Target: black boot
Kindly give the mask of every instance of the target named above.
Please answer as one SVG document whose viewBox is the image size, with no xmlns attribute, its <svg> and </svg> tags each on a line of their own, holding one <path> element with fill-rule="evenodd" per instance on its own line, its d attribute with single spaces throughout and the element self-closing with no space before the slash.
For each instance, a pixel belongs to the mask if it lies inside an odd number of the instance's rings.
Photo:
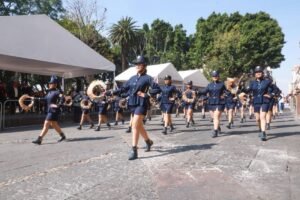
<svg viewBox="0 0 300 200">
<path fill-rule="evenodd" d="M 218 130 L 214 130 L 212 134 L 212 138 L 218 137 Z"/>
<path fill-rule="evenodd" d="M 266 125 L 266 129 L 268 130 L 272 129 L 270 127 L 270 123 L 267 123 Z"/>
<path fill-rule="evenodd" d="M 229 129 L 231 129 L 231 123 L 229 123 L 226 127 Z"/>
<path fill-rule="evenodd" d="M 58 140 L 58 142 L 61 142 L 65 140 L 66 139 L 66 135 L 65 137 L 64 133 L 60 133 L 61 139 Z"/>
<path fill-rule="evenodd" d="M 204 115 L 202 115 L 202 119 L 205 119 L 207 117 Z"/>
<path fill-rule="evenodd" d="M 122 120 L 122 125 L 124 125 L 124 122 L 126 121 Z"/>
<path fill-rule="evenodd" d="M 144 119 L 143 122 L 144 125 L 146 125 L 146 121 L 148 120 Z"/>
<path fill-rule="evenodd" d="M 146 141 L 145 140 L 146 144 L 146 148 L 145 152 L 149 152 L 151 149 L 152 144 L 153 146 L 153 141 L 149 139 Z"/>
<path fill-rule="evenodd" d="M 148 118 L 150 122 L 152 119 L 150 116 L 149 118 Z"/>
<path fill-rule="evenodd" d="M 188 121 L 186 124 L 186 128 L 189 128 L 190 123 Z"/>
<path fill-rule="evenodd" d="M 164 135 L 167 135 L 167 127 L 164 127 L 164 128 L 162 132 Z"/>
<path fill-rule="evenodd" d="M 211 117 L 210 122 L 213 122 L 213 118 L 212 119 Z"/>
<path fill-rule="evenodd" d="M 40 136 L 35 140 L 31 142 L 35 144 L 41 145 L 42 141 L 42 137 Z"/>
<path fill-rule="evenodd" d="M 106 124 L 108 127 L 108 129 L 111 129 L 111 127 L 110 123 L 106 123 Z"/>
<path fill-rule="evenodd" d="M 96 131 L 100 131 L 100 126 L 99 124 L 95 130 Z"/>
<path fill-rule="evenodd" d="M 81 130 L 82 130 L 82 125 L 79 125 L 80 126 L 76 129 Z"/>
<path fill-rule="evenodd" d="M 263 131 L 261 135 L 261 140 L 264 141 L 266 141 L 267 140 L 266 135 L 265 131 L 264 133 Z"/>
<path fill-rule="evenodd" d="M 170 127 L 170 132 L 173 132 L 174 128 L 173 124 L 171 124 Z"/>
<path fill-rule="evenodd" d="M 191 123 L 192 121 L 192 125 L 195 125 L 195 122 L 192 118 Z"/>
<path fill-rule="evenodd" d="M 117 126 L 118 125 L 118 121 L 115 121 L 114 125 Z"/>
<path fill-rule="evenodd" d="M 241 118 L 240 123 L 243 123 L 244 122 L 244 118 Z"/>
<path fill-rule="evenodd" d="M 132 149 L 129 154 L 129 158 L 127 159 L 131 160 L 134 160 L 138 158 L 137 147 L 135 146 L 133 147 L 132 148 Z"/>
<path fill-rule="evenodd" d="M 219 125 L 218 129 L 219 135 L 221 132 L 221 127 Z"/>
<path fill-rule="evenodd" d="M 95 126 L 93 125 L 95 124 L 91 123 L 90 128 L 91 129 Z"/>
<path fill-rule="evenodd" d="M 131 133 L 131 127 L 127 127 L 129 128 L 126 130 L 126 133 Z"/>
</svg>

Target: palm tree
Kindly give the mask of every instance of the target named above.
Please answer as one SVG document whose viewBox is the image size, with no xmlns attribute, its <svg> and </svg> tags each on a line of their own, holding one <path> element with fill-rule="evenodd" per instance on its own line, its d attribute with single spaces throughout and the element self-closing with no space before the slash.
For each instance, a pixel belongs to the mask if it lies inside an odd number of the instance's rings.
<svg viewBox="0 0 300 200">
<path fill-rule="evenodd" d="M 113 24 L 109 31 L 109 36 L 113 44 L 116 44 L 120 45 L 121 49 L 122 67 L 122 71 L 126 70 L 128 67 L 128 55 L 130 51 L 130 50 L 134 44 L 134 41 L 138 30 L 136 25 L 135 27 L 136 21 L 133 21 L 133 18 L 129 17 L 123 17 L 122 19 L 115 24 Z"/>
</svg>

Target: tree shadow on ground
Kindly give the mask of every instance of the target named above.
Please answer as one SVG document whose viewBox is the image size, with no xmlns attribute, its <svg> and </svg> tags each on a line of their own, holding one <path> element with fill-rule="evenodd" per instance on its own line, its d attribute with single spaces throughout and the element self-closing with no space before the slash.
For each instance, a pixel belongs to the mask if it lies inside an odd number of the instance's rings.
<svg viewBox="0 0 300 200">
<path fill-rule="evenodd" d="M 160 153 L 159 155 L 156 155 L 144 157 L 140 157 L 141 159 L 145 159 L 150 158 L 160 157 L 173 154 L 182 153 L 195 150 L 206 150 L 210 149 L 214 146 L 218 144 L 214 143 L 211 143 L 209 144 L 195 145 L 191 145 L 177 146 L 170 149 L 163 150 L 164 147 L 160 146 L 156 146 L 152 151 Z"/>
<path fill-rule="evenodd" d="M 272 126 L 272 123 L 271 125 L 271 129 L 275 129 L 276 127 L 276 129 L 283 128 L 298 127 L 296 128 L 300 127 L 300 124 L 294 124 L 286 125 L 282 125 Z"/>
<path fill-rule="evenodd" d="M 69 138 L 65 141 L 68 142 L 76 142 L 87 141 L 102 140 L 113 138 L 113 136 L 108 136 L 110 137 L 91 137 L 75 138 Z"/>
</svg>

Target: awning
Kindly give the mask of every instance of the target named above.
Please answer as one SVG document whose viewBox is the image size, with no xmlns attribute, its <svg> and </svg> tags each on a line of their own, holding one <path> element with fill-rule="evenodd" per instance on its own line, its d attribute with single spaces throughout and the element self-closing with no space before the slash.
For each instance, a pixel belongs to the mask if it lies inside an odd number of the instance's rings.
<svg viewBox="0 0 300 200">
<path fill-rule="evenodd" d="M 29 16 L 0 16 L 0 25 L 1 29 L 0 34 L 0 69 L 19 72 L 43 75 L 55 75 L 66 78 L 70 78 L 89 75 L 107 71 L 115 71 L 115 65 L 85 44 L 46 15 L 33 15 Z"/>
<path fill-rule="evenodd" d="M 203 88 L 207 86 L 209 82 L 208 81 L 201 71 L 196 69 L 197 70 L 192 70 L 180 71 L 178 72 L 183 79 L 185 83 L 189 81 L 193 81 L 193 86 L 199 87 Z"/>
</svg>

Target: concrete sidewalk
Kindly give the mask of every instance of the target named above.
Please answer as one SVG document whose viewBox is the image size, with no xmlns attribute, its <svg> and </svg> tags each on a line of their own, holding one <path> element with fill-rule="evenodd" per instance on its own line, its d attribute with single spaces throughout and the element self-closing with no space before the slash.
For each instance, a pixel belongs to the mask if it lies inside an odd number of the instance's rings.
<svg viewBox="0 0 300 200">
<path fill-rule="evenodd" d="M 114 127 L 109 131 L 105 126 L 99 133 L 85 127 L 83 131 L 78 131 L 74 125 L 63 128 L 69 140 L 60 144 L 55 141 L 59 138 L 52 129 L 44 140 L 44 144 L 40 146 L 32 145 L 31 141 L 36 138 L 40 130 L 20 129 L 8 131 L 0 134 L 0 199 L 144 199 L 161 199 L 238 200 L 243 199 L 252 200 L 294 200 L 299 199 L 300 193 L 300 123 L 296 122 L 290 113 L 286 113 L 276 119 L 272 125 L 272 130 L 268 132 L 268 142 L 260 142 L 254 120 L 249 120 L 241 125 L 236 118 L 235 128 L 228 130 L 225 126 L 227 122 L 223 121 L 222 130 L 223 134 L 219 137 L 214 139 L 210 137 L 212 127 L 208 119 L 203 120 L 196 114 L 196 126 L 185 129 L 183 117 L 175 118 L 176 128 L 175 132 L 166 136 L 161 134 L 160 117 L 155 117 L 145 125 L 155 143 L 152 151 L 147 153 L 143 151 L 144 142 L 140 141 L 139 159 L 135 161 L 127 161 L 131 140 L 131 135 L 125 133 L 126 125 Z"/>
</svg>

